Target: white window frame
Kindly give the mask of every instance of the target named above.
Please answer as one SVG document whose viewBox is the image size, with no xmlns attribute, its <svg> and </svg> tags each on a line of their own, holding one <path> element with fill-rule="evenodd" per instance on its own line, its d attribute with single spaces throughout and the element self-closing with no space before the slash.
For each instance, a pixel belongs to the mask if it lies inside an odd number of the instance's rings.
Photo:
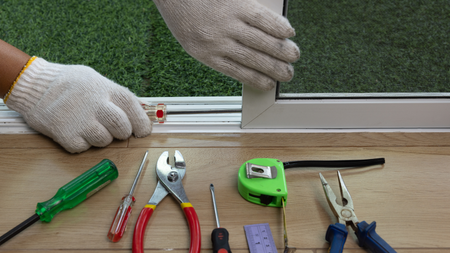
<svg viewBox="0 0 450 253">
<path fill-rule="evenodd" d="M 332 128 L 327 125 L 325 128 L 309 127 L 311 128 L 300 128 L 296 126 L 288 128 L 285 119 L 280 118 L 280 116 L 273 117 L 271 111 L 282 110 L 290 110 L 293 115 L 299 106 L 297 101 L 290 106 L 293 108 L 285 107 L 286 102 L 282 103 L 271 103 L 274 99 L 271 92 L 263 92 L 253 91 L 252 94 L 260 94 L 256 98 L 266 103 L 264 107 L 258 107 L 256 111 L 261 113 L 255 113 L 256 117 L 255 121 L 262 121 L 263 125 L 259 128 L 241 128 L 242 118 L 241 113 L 199 114 L 177 115 L 168 115 L 166 120 L 163 124 L 154 123 L 152 132 L 156 134 L 159 133 L 296 133 L 351 132 L 450 132 L 449 127 L 438 128 L 434 127 L 422 128 L 415 128 L 411 127 L 405 128 L 351 128 L 347 127 L 339 128 Z M 146 97 L 141 97 L 140 100 L 146 103 L 165 103 L 169 111 L 190 110 L 209 110 L 213 109 L 222 110 L 230 110 L 234 111 L 242 108 L 242 97 Z M 20 114 L 7 108 L 1 99 L 0 101 L 0 134 L 36 134 L 38 133 L 28 126 Z M 316 113 L 319 109 L 314 109 L 317 105 L 310 103 L 313 113 L 307 113 L 314 121 L 317 117 Z M 273 125 L 276 120 L 283 120 L 281 127 L 276 127 L 270 128 L 266 125 Z M 439 115 L 430 113 L 430 118 L 434 115 L 448 119 L 450 115 L 444 114 Z M 420 111 L 430 106 L 416 103 Z M 251 107 L 244 106 L 244 112 L 248 112 Z M 298 113 L 301 117 L 305 117 L 304 113 Z M 276 113 L 285 116 L 285 113 Z M 263 117 L 269 117 L 266 121 Z M 251 100 L 251 96 L 246 98 Z M 388 103 L 385 107 L 389 107 Z M 420 118 L 417 122 L 421 122 Z"/>
<path fill-rule="evenodd" d="M 400 131 L 407 131 L 412 129 L 424 131 L 447 131 L 450 127 L 450 94 L 439 93 L 419 94 L 414 93 L 406 94 L 296 94 L 303 98 L 289 98 L 289 94 L 282 99 L 277 99 L 277 90 L 263 92 L 250 87 L 244 86 L 242 107 L 243 107 L 241 128 L 246 129 L 311 129 L 327 131 L 332 130 L 348 130 L 377 131 L 381 130 Z M 283 0 L 258 0 L 264 5 L 281 14 L 283 9 Z"/>
</svg>

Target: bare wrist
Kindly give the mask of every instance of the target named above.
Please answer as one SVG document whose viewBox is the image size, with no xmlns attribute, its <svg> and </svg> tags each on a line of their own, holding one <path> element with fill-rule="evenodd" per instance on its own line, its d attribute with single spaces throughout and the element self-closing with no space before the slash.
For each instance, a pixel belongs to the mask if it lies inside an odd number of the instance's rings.
<svg viewBox="0 0 450 253">
<path fill-rule="evenodd" d="M 0 40 L 0 60 L 1 58 L 0 65 L 0 98 L 3 98 L 7 93 L 15 80 L 23 68 L 31 57 L 27 54 L 18 49 L 2 40 Z"/>
</svg>

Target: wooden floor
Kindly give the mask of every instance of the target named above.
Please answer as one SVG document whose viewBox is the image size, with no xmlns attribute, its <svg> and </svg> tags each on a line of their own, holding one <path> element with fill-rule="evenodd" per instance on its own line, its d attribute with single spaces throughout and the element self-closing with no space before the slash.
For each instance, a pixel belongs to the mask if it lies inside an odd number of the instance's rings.
<svg viewBox="0 0 450 253">
<path fill-rule="evenodd" d="M 252 224 L 269 223 L 278 251 L 282 252 L 283 240 L 282 209 L 259 206 L 246 201 L 239 195 L 237 187 L 237 173 L 240 166 L 248 160 L 261 157 L 277 158 L 282 161 L 311 160 L 360 159 L 385 157 L 385 166 L 340 170 L 354 201 L 355 211 L 360 221 L 377 222 L 377 232 L 398 252 L 427 253 L 450 252 L 450 134 L 436 133 L 343 133 L 339 134 L 154 134 L 146 138 L 117 141 L 106 148 L 93 148 L 81 154 L 69 154 L 43 135 L 2 135 L 0 142 L 0 234 L 4 233 L 32 215 L 38 202 L 46 201 L 54 195 L 57 189 L 105 158 L 112 160 L 119 168 L 119 178 L 75 208 L 60 213 L 48 224 L 39 221 L 0 247 L 0 252 L 55 252 L 76 253 L 131 252 L 133 229 L 140 211 L 152 194 L 156 184 L 155 161 L 163 151 L 180 150 L 187 162 L 187 174 L 183 181 L 186 192 L 200 219 L 202 238 L 202 252 L 212 252 L 210 235 L 215 225 L 209 185 L 214 184 L 221 225 L 229 230 L 232 253 L 249 252 L 243 226 Z M 326 201 L 318 175 L 320 171 L 338 194 L 338 183 L 335 170 L 322 168 L 287 169 L 286 174 L 288 192 L 287 217 L 289 244 L 298 248 L 297 253 L 326 253 L 328 245 L 324 238 L 328 225 L 337 222 Z M 145 237 L 145 252 L 189 252 L 189 230 L 182 211 L 173 197 L 168 196 L 158 205 L 148 225 Z M 148 163 L 135 192 L 136 201 L 128 229 L 123 239 L 117 243 L 108 242 L 106 235 L 113 217 L 123 195 L 128 192 L 146 149 L 150 151 Z M 358 247 L 355 236 L 351 232 L 343 252 L 354 253 L 366 251 Z"/>
</svg>

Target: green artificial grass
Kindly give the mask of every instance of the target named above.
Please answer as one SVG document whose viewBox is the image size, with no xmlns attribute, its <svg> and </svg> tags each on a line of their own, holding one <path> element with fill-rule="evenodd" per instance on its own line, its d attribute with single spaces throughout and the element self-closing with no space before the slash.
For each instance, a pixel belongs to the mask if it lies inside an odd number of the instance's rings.
<svg viewBox="0 0 450 253">
<path fill-rule="evenodd" d="M 297 36 L 292 39 L 297 42 L 302 52 L 301 58 L 295 65 L 295 77 L 291 82 L 282 84 L 281 93 L 340 93 L 353 92 L 357 93 L 388 92 L 450 92 L 450 1 L 444 0 L 431 1 L 413 0 L 399 0 L 395 1 L 381 0 L 374 1 L 356 0 L 312 0 L 308 1 L 298 0 L 291 0 L 289 4 L 288 17 L 291 23 L 296 29 Z"/>
<path fill-rule="evenodd" d="M 147 96 L 155 97 L 162 96 L 218 96 L 241 95 L 241 84 L 201 64 L 186 54 L 181 47 L 171 35 L 152 1 L 146 0 L 101 0 L 96 1 L 78 0 L 48 0 L 44 1 L 20 0 L 9 1 L 5 0 L 0 0 L 0 38 L 30 55 L 35 55 L 52 62 L 67 64 L 82 64 L 90 66 L 106 77 L 128 88 L 137 95 L 142 97 Z"/>
</svg>

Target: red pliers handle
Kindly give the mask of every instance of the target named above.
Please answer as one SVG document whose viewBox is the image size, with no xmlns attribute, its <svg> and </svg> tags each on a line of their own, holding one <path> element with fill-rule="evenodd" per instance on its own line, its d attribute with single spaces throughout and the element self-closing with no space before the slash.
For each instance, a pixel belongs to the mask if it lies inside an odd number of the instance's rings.
<svg viewBox="0 0 450 253">
<path fill-rule="evenodd" d="M 191 244 L 189 249 L 189 253 L 199 253 L 201 246 L 201 240 L 200 225 L 197 214 L 191 204 L 192 203 L 181 203 L 181 207 L 183 210 L 187 220 L 189 224 L 189 231 L 191 235 Z M 134 228 L 133 245 L 133 253 L 144 253 L 144 241 L 145 229 L 149 220 L 153 213 L 156 207 L 155 205 L 145 205 L 141 212 Z"/>
<path fill-rule="evenodd" d="M 195 210 L 190 203 L 181 203 L 181 206 L 184 212 L 189 225 L 190 233 L 190 253 L 199 253 L 201 248 L 201 236 L 199 220 Z M 144 238 L 146 227 L 151 216 L 152 216 L 153 212 L 156 207 L 155 205 L 146 205 L 142 210 L 139 216 L 135 227 L 133 240 L 132 251 L 134 253 L 144 253 L 143 246 Z"/>
<path fill-rule="evenodd" d="M 190 253 L 199 253 L 201 249 L 201 234 L 199 220 L 196 212 L 192 205 L 189 203 L 181 203 L 181 206 L 184 212 L 189 225 L 190 235 Z"/>
<path fill-rule="evenodd" d="M 144 240 L 145 230 L 149 220 L 152 215 L 154 210 L 156 207 L 156 205 L 144 205 L 146 206 L 142 209 L 135 226 L 133 238 L 132 251 L 134 253 L 142 253 L 144 252 L 143 248 L 143 244 Z"/>
</svg>

